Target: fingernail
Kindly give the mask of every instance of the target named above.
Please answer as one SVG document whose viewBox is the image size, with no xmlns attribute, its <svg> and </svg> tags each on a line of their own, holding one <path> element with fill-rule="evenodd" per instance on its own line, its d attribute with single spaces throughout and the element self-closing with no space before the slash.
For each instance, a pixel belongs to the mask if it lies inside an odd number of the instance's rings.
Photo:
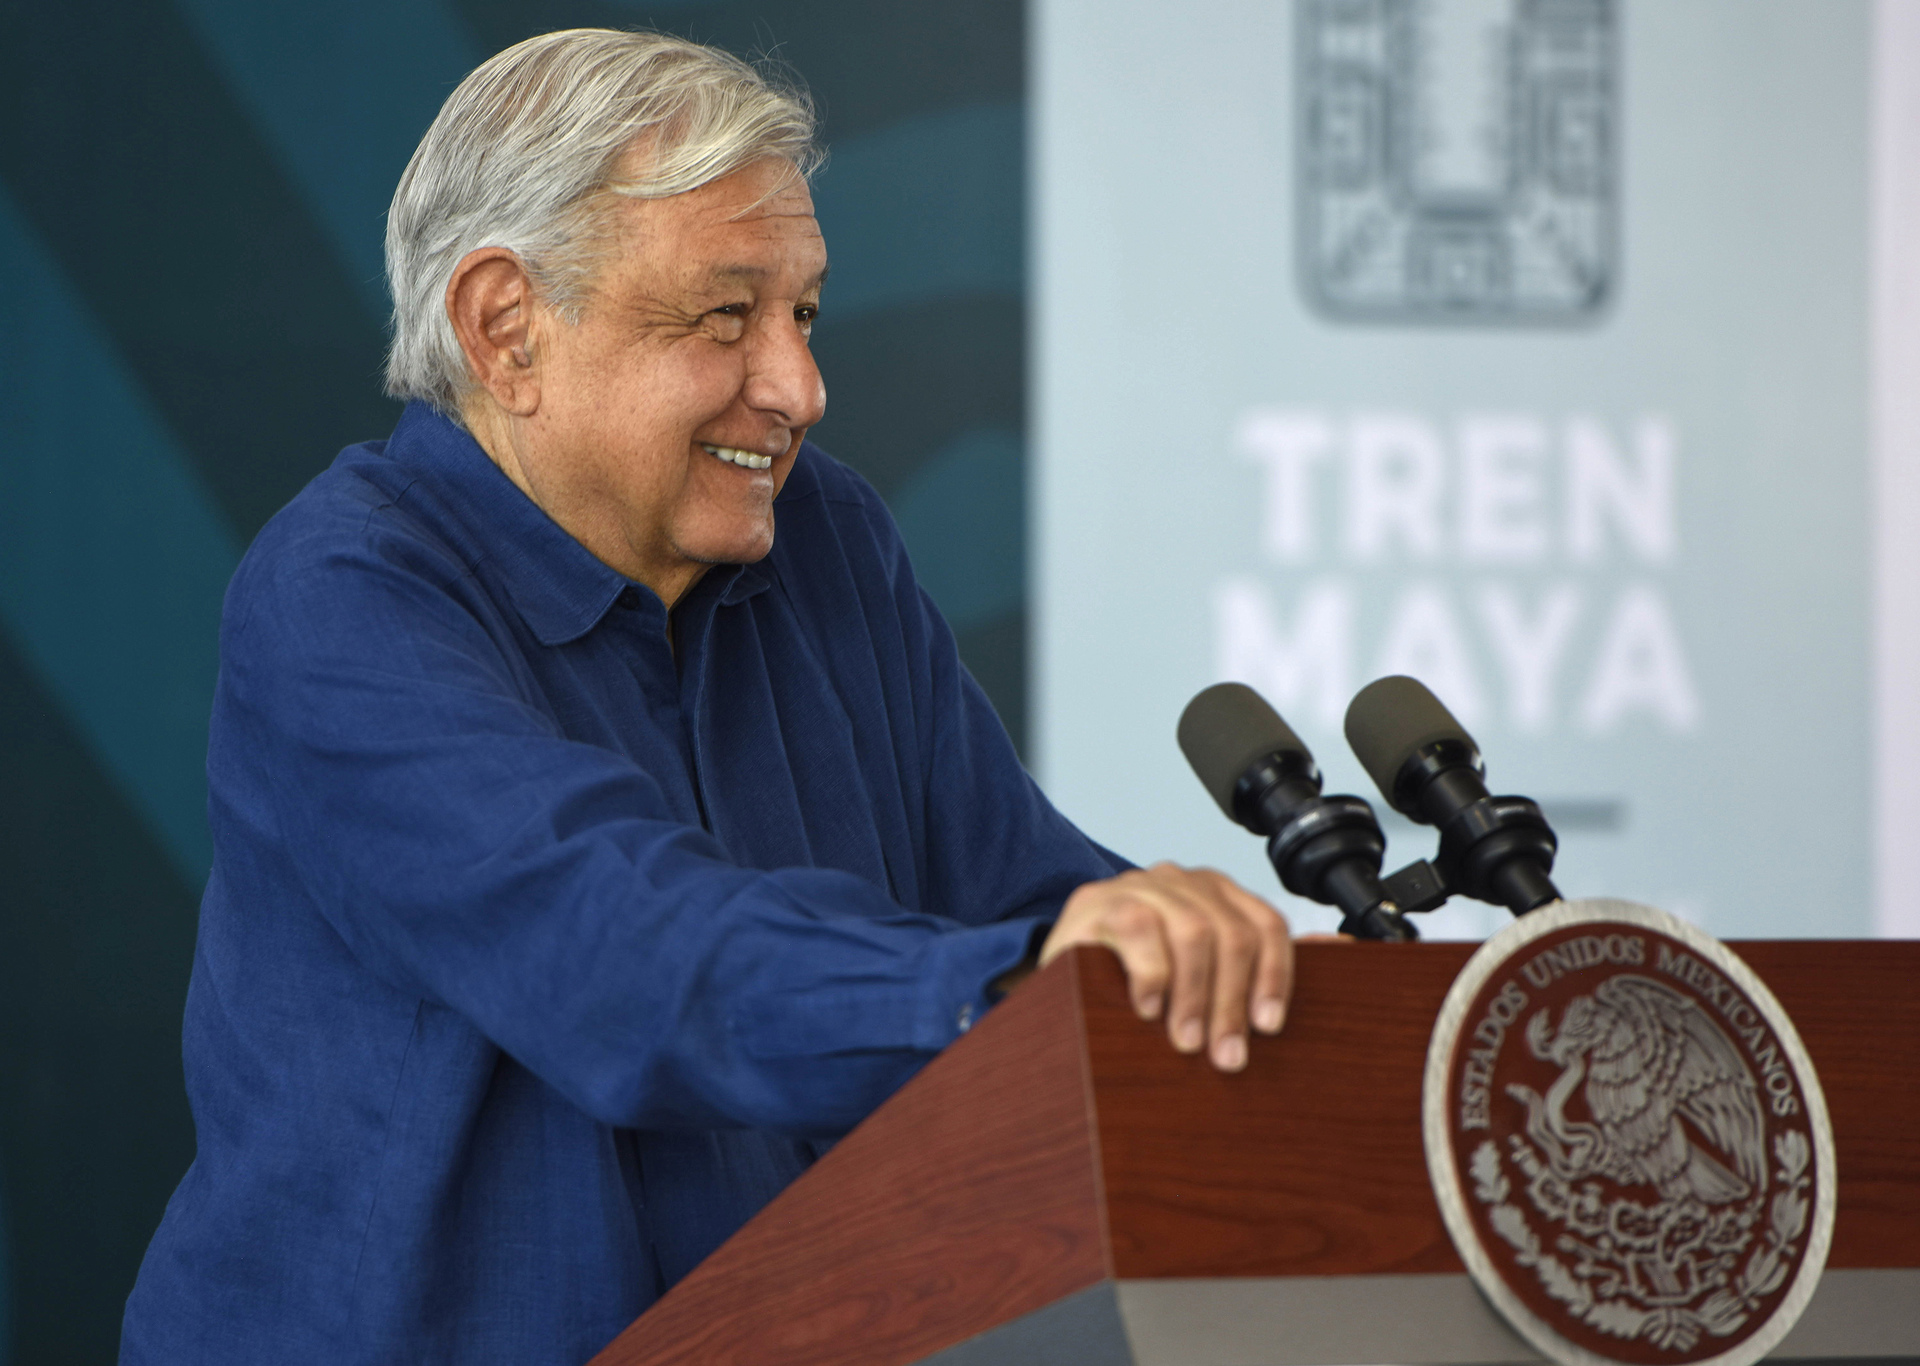
<svg viewBox="0 0 1920 1366">
<path fill-rule="evenodd" d="M 1158 1017 L 1161 1011 L 1163 999 L 1160 995 L 1154 995 L 1146 998 L 1140 1002 L 1138 1009 L 1141 1019 L 1154 1019 Z"/>
<path fill-rule="evenodd" d="M 1284 1016 L 1283 1003 L 1277 999 L 1268 999 L 1258 1002 L 1254 1009 L 1254 1021 L 1257 1028 L 1266 1033 L 1274 1033 L 1280 1029 Z"/>
<path fill-rule="evenodd" d="M 1247 1061 L 1247 1043 L 1244 1037 L 1239 1035 L 1231 1035 L 1216 1041 L 1213 1050 L 1213 1057 L 1216 1067 L 1224 1071 L 1237 1071 L 1242 1069 Z"/>
<path fill-rule="evenodd" d="M 1198 1051 L 1204 1040 L 1204 1028 L 1202 1022 L 1196 1018 L 1191 1018 L 1178 1025 L 1176 1035 L 1176 1046 L 1183 1051 L 1189 1052 Z"/>
</svg>

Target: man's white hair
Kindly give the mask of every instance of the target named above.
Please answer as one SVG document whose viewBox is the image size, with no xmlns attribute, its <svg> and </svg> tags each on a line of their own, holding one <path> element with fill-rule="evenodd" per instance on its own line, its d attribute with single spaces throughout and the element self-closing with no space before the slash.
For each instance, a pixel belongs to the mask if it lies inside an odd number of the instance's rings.
<svg viewBox="0 0 1920 1366">
<path fill-rule="evenodd" d="M 455 267 L 470 251 L 489 246 L 504 246 L 520 257 L 543 301 L 576 322 L 599 262 L 616 196 L 660 198 L 692 190 L 768 156 L 788 159 L 805 178 L 823 161 L 812 103 L 804 92 L 723 51 L 660 33 L 578 29 L 540 35 L 506 49 L 473 71 L 449 97 L 408 164 L 389 210 L 385 246 L 394 334 L 386 368 L 386 391 L 398 399 L 423 399 L 452 416 L 475 384 L 445 310 L 444 295 Z M 626 153 L 644 140 L 646 155 L 622 164 Z"/>
</svg>

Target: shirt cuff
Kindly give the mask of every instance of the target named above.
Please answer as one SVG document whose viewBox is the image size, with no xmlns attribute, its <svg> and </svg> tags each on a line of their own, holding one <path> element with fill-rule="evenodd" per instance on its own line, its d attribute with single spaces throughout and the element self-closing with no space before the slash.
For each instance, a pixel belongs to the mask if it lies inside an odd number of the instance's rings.
<svg viewBox="0 0 1920 1366">
<path fill-rule="evenodd" d="M 927 947 L 930 963 L 928 992 L 915 1031 L 915 1046 L 934 1053 L 946 1047 L 976 1024 L 998 998 L 991 990 L 992 984 L 1005 974 L 1037 958 L 1038 951 L 1053 923 L 1050 918 L 1033 917 L 1008 920 L 940 935 Z"/>
</svg>

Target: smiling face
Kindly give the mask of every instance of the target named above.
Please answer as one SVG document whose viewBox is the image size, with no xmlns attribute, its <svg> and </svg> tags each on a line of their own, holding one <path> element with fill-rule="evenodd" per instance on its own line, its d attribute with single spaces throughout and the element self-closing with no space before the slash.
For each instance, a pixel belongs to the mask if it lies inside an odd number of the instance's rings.
<svg viewBox="0 0 1920 1366">
<path fill-rule="evenodd" d="M 783 161 L 765 160 L 679 196 L 618 202 L 614 229 L 578 322 L 571 325 L 536 300 L 515 295 L 517 261 L 496 249 L 468 257 L 449 286 L 448 305 L 482 386 L 464 413 L 474 436 L 525 492 L 602 561 L 654 589 L 670 606 L 714 563 L 752 562 L 769 553 L 774 537 L 773 500 L 790 472 L 804 433 L 824 412 L 825 390 L 808 345 L 827 260 L 807 187 Z"/>
</svg>

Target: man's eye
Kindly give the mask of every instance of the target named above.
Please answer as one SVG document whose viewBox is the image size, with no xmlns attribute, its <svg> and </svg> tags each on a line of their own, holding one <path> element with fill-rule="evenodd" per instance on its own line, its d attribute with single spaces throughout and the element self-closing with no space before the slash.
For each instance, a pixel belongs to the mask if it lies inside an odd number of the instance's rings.
<svg viewBox="0 0 1920 1366">
<path fill-rule="evenodd" d="M 736 340 L 743 334 L 749 306 L 744 304 L 733 304 L 710 310 L 709 315 L 716 335 L 725 340 Z"/>
</svg>

